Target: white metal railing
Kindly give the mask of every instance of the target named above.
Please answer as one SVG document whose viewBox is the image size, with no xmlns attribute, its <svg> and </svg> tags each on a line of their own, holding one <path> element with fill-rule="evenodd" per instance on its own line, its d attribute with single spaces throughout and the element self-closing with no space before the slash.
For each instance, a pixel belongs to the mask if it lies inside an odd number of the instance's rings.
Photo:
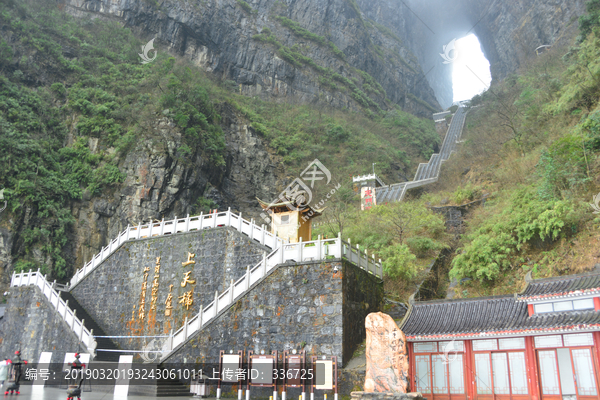
<svg viewBox="0 0 600 400">
<path fill-rule="evenodd" d="M 253 267 L 248 266 L 245 274 L 235 282 L 231 280 L 230 286 L 220 294 L 216 291 L 214 300 L 204 308 L 201 304 L 199 313 L 190 320 L 186 319 L 182 327 L 170 336 L 164 352 L 162 356 L 162 360 L 166 359 L 177 347 L 185 343 L 192 334 L 200 330 L 221 312 L 232 305 L 240 297 L 247 293 L 253 285 L 266 276 L 279 265 L 289 261 L 302 262 L 317 260 L 346 258 L 350 262 L 369 273 L 381 279 L 383 274 L 381 260 L 375 262 L 375 255 L 368 257 L 367 252 L 361 253 L 358 245 L 354 249 L 350 243 L 350 239 L 346 242 L 339 237 L 334 239 L 319 239 L 315 241 L 284 244 L 262 259 L 258 264 Z"/>
<path fill-rule="evenodd" d="M 79 270 L 75 274 L 70 281 L 70 290 L 76 285 L 122 245 L 128 241 L 156 236 L 187 232 L 223 226 L 232 227 L 257 242 L 271 249 L 276 249 L 286 242 L 266 230 L 264 225 L 260 226 L 256 225 L 253 220 L 248 221 L 233 213 L 229 210 L 220 213 L 202 214 L 198 216 L 175 219 L 167 221 L 164 220 L 137 226 L 129 226 L 123 231 Z"/>
<path fill-rule="evenodd" d="M 93 332 L 84 327 L 84 320 L 79 320 L 76 316 L 76 312 L 68 307 L 68 299 L 66 302 L 61 298 L 56 290 L 54 290 L 53 285 L 46 280 L 46 276 L 41 274 L 39 270 L 32 273 L 30 269 L 29 272 L 22 272 L 19 274 L 13 273 L 10 286 L 15 287 L 34 285 L 38 287 L 49 301 L 56 311 L 75 334 L 87 349 L 90 354 L 95 355 L 95 351 L 97 344 L 93 336 Z"/>
</svg>

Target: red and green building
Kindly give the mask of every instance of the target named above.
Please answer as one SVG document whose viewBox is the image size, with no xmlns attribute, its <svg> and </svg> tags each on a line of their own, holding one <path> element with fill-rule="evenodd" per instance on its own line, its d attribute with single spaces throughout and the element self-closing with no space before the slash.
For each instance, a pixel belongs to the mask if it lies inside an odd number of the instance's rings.
<svg viewBox="0 0 600 400">
<path fill-rule="evenodd" d="M 406 336 L 409 350 L 411 390 L 420 392 L 429 400 L 600 400 L 600 270 L 591 273 L 528 281 L 527 288 L 519 294 L 467 299 L 412 302 L 400 327 Z"/>
</svg>

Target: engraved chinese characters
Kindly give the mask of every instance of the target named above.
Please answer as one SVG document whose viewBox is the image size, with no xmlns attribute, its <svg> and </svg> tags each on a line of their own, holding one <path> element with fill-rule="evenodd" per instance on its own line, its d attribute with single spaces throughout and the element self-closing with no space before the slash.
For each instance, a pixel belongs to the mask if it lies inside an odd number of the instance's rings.
<svg viewBox="0 0 600 400">
<path fill-rule="evenodd" d="M 408 360 L 405 335 L 397 326 L 393 319 L 387 314 L 379 312 L 370 314 L 365 318 L 366 336 L 366 372 L 364 392 L 385 392 L 406 393 L 408 382 Z"/>
<path fill-rule="evenodd" d="M 193 305 L 193 286 L 191 289 L 183 294 L 183 295 L 178 297 L 179 303 L 186 307 L 186 310 L 189 310 L 189 307 Z M 194 285 L 197 280 L 189 278 L 192 271 L 186 271 L 184 275 L 183 281 L 181 283 L 181 287 L 187 287 L 187 284 Z M 194 265 L 195 261 L 193 259 L 196 255 L 188 252 L 187 261 L 182 263 L 182 267 L 186 267 L 189 265 Z"/>
<path fill-rule="evenodd" d="M 148 273 L 151 269 L 149 267 L 145 267 L 143 271 L 144 274 L 143 277 L 141 294 L 140 305 L 138 315 L 139 321 L 143 321 L 145 317 L 145 302 L 147 287 L 147 283 Z"/>
<path fill-rule="evenodd" d="M 161 257 L 157 257 L 156 259 L 155 272 L 154 270 L 155 273 L 152 286 L 151 297 L 151 306 L 150 310 L 152 311 L 156 311 L 156 304 L 158 297 L 159 278 L 160 274 L 160 263 Z"/>
</svg>

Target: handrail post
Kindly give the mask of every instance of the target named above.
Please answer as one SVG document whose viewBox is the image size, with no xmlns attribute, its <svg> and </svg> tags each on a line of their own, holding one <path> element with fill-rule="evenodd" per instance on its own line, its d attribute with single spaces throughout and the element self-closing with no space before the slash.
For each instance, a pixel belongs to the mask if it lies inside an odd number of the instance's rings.
<svg viewBox="0 0 600 400">
<path fill-rule="evenodd" d="M 76 310 L 74 310 L 72 311 L 73 317 L 71 326 L 71 330 L 74 330 L 74 326 L 76 318 Z"/>
<path fill-rule="evenodd" d="M 265 225 L 263 224 L 262 223 L 261 228 L 261 245 L 265 245 Z"/>
<path fill-rule="evenodd" d="M 202 318 L 203 320 L 203 305 L 201 305 L 200 308 L 198 315 L 199 326 L 199 330 L 201 330 L 203 323 Z"/>
<path fill-rule="evenodd" d="M 383 279 L 383 270 L 382 261 L 383 260 L 379 259 L 379 264 L 380 274 L 380 278 Z"/>
<path fill-rule="evenodd" d="M 247 266 L 246 275 L 246 290 L 248 290 L 250 286 L 251 269 L 250 265 Z"/>
<path fill-rule="evenodd" d="M 231 226 L 231 209 L 232 208 L 228 207 L 227 214 L 227 226 Z"/>
<path fill-rule="evenodd" d="M 203 228 L 203 212 L 201 212 L 199 219 L 199 229 L 197 230 L 202 230 Z"/>
<path fill-rule="evenodd" d="M 240 212 L 238 216 L 238 224 L 239 226 L 238 231 L 241 232 L 242 232 L 242 212 Z"/>
<path fill-rule="evenodd" d="M 82 341 L 83 332 L 84 328 L 84 323 L 85 319 L 82 319 L 81 322 L 81 327 L 79 337 L 79 341 Z"/>
<path fill-rule="evenodd" d="M 235 280 L 231 279 L 230 288 L 230 304 L 233 303 L 234 295 L 234 281 Z"/>
<path fill-rule="evenodd" d="M 140 239 L 141 235 L 141 222 L 139 222 L 138 225 L 136 239 Z"/>
<path fill-rule="evenodd" d="M 130 224 L 128 224 L 126 229 L 125 240 L 123 241 L 127 241 L 129 240 L 130 230 Z"/>
<path fill-rule="evenodd" d="M 69 300 L 66 300 L 65 303 L 65 307 L 63 315 L 63 320 L 67 321 L 66 320 L 66 316 L 68 308 L 69 308 L 68 305 Z M 60 300 L 57 296 L 57 309 L 60 302 Z"/>
<path fill-rule="evenodd" d="M 368 256 L 367 249 L 365 249 L 365 257 L 366 267 L 366 271 L 369 272 L 369 260 Z"/>
<path fill-rule="evenodd" d="M 38 282 L 40 273 L 40 270 L 39 267 L 35 275 L 35 280 L 34 285 L 37 286 L 38 286 Z"/>
<path fill-rule="evenodd" d="M 217 211 L 215 208 L 213 215 L 213 228 L 216 228 L 217 226 Z"/>
<path fill-rule="evenodd" d="M 215 312 L 214 316 L 215 318 L 218 313 L 218 291 L 215 291 L 215 298 L 214 302 Z"/>
<path fill-rule="evenodd" d="M 302 262 L 302 249 L 303 245 L 302 238 L 301 236 L 297 245 L 298 245 L 298 261 L 299 263 Z"/>
<path fill-rule="evenodd" d="M 165 224 L 164 217 L 163 217 L 160 224 L 160 232 L 159 236 L 163 236 L 164 232 L 164 228 Z"/>
<path fill-rule="evenodd" d="M 149 226 L 149 232 L 148 237 L 151 238 L 152 236 L 153 225 L 153 221 L 151 219 Z"/>
<path fill-rule="evenodd" d="M 263 252 L 262 265 L 263 263 L 263 273 L 262 275 L 263 277 L 266 276 L 267 272 L 267 256 L 266 252 Z"/>
<path fill-rule="evenodd" d="M 356 254 L 357 252 L 357 259 L 358 267 L 360 268 L 361 255 L 360 252 L 360 247 L 357 243 L 356 247 L 357 249 Z"/>
<path fill-rule="evenodd" d="M 174 220 L 174 225 L 172 234 L 178 233 L 177 232 L 177 217 L 176 215 L 174 219 L 173 222 Z"/>
<path fill-rule="evenodd" d="M 285 254 L 284 256 L 285 251 L 285 247 L 283 243 L 278 247 L 280 254 L 280 263 L 284 263 L 284 262 Z"/>
<path fill-rule="evenodd" d="M 250 231 L 249 238 L 252 240 L 254 237 L 254 220 L 253 217 L 250 221 Z"/>
<path fill-rule="evenodd" d="M 322 253 L 321 249 L 322 245 L 321 235 L 318 235 L 317 244 L 317 260 L 321 260 L 322 258 Z"/>
<path fill-rule="evenodd" d="M 187 339 L 188 323 L 188 319 L 189 318 L 185 317 L 183 329 L 183 344 Z"/>
<path fill-rule="evenodd" d="M 343 257 L 343 246 L 342 241 L 341 232 L 338 232 L 337 244 L 338 246 L 339 258 L 342 259 Z"/>
<path fill-rule="evenodd" d="M 189 232 L 189 228 L 190 218 L 189 214 L 187 214 L 185 226 L 185 232 Z"/>
<path fill-rule="evenodd" d="M 29 269 L 27 280 L 27 286 L 29 286 L 31 281 L 31 269 Z"/>
</svg>

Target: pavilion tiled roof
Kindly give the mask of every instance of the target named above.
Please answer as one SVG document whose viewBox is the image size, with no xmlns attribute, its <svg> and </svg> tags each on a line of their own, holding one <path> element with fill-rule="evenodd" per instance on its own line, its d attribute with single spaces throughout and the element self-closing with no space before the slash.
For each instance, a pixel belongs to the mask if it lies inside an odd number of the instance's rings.
<svg viewBox="0 0 600 400">
<path fill-rule="evenodd" d="M 529 315 L 527 308 L 527 303 L 519 301 L 512 295 L 454 300 L 441 300 L 422 302 L 417 302 L 411 305 L 409 312 L 402 322 L 400 328 L 406 335 L 408 340 L 439 340 L 457 338 L 471 339 L 491 337 L 531 335 L 531 334 L 569 332 L 600 329 L 600 313 L 592 311 L 576 311 Z"/>
<path fill-rule="evenodd" d="M 534 280 L 530 281 L 524 291 L 517 296 L 519 301 L 534 301 L 539 300 L 570 297 L 600 293 L 600 271 L 596 270 L 595 271 L 583 274 L 565 276 Z"/>
</svg>

